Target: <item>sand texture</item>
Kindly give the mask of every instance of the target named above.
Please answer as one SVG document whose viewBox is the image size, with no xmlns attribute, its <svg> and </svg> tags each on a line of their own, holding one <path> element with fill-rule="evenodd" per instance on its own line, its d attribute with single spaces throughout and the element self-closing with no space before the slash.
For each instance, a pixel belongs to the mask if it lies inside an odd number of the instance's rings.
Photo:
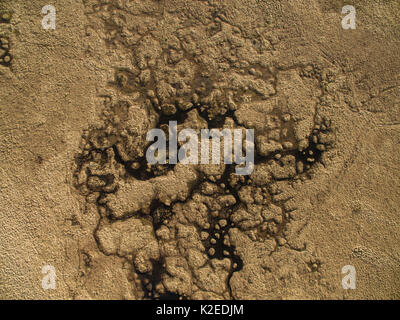
<svg viewBox="0 0 400 320">
<path fill-rule="evenodd" d="M 356 8 L 357 29 L 344 30 L 341 24 L 344 1 L 312 0 L 207 0 L 52 0 L 57 15 L 55 31 L 42 28 L 44 1 L 0 0 L 0 229 L 0 299 L 400 299 L 400 1 L 353 0 L 351 4 Z M 234 164 L 185 164 L 148 164 L 145 155 L 149 144 L 145 136 L 150 129 L 159 128 L 168 133 L 170 121 L 177 121 L 178 129 L 254 129 L 255 151 L 254 171 L 249 175 L 236 175 Z M 356 289 L 345 290 L 342 286 L 342 267 L 352 264 L 357 272 Z M 42 267 L 51 264 L 56 273 L 56 289 L 42 289 Z"/>
</svg>

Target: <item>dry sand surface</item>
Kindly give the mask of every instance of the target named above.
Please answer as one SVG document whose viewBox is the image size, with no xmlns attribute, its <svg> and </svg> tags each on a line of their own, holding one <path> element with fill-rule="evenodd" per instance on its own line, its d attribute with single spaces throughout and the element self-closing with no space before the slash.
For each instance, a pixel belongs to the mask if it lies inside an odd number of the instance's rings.
<svg viewBox="0 0 400 320">
<path fill-rule="evenodd" d="M 400 1 L 355 0 L 348 2 L 336 0 L 207 0 L 199 1 L 169 0 L 0 0 L 0 299 L 400 299 Z M 205 128 L 254 129 L 256 153 L 254 171 L 248 176 L 236 175 L 232 164 L 150 164 L 146 163 L 147 133 L 152 128 L 168 129 L 170 119 L 178 121 L 178 129 L 191 128 L 198 132 Z M 356 7 L 356 29 L 342 29 L 342 7 L 348 3 Z M 42 28 L 42 7 L 49 4 L 56 8 L 56 30 Z M 42 267 L 52 265 L 56 274 L 56 289 L 42 289 Z M 356 269 L 356 288 L 344 290 L 342 268 L 348 264 Z"/>
</svg>

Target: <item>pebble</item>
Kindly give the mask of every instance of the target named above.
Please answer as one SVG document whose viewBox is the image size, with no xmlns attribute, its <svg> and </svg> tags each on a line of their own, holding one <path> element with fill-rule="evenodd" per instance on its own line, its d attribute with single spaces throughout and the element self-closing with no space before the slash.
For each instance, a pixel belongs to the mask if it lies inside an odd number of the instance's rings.
<svg viewBox="0 0 400 320">
<path fill-rule="evenodd" d="M 225 236 L 224 238 L 224 242 L 223 240 L 224 245 L 227 245 L 227 247 L 230 243 L 229 244 L 229 240 L 228 236 Z"/>
<path fill-rule="evenodd" d="M 288 141 L 283 143 L 283 146 L 285 149 L 289 149 L 293 148 L 293 143 L 292 143 Z"/>
<path fill-rule="evenodd" d="M 168 116 L 170 115 L 174 115 L 177 111 L 175 106 L 171 104 L 165 104 L 161 106 L 163 114 Z"/>
<path fill-rule="evenodd" d="M 203 231 L 202 233 L 201 231 L 201 235 L 200 235 L 202 240 L 206 240 L 209 236 L 209 234 L 208 233 Z"/>
<path fill-rule="evenodd" d="M 131 168 L 135 170 L 139 169 L 140 167 L 140 166 L 139 162 L 135 162 L 131 164 Z"/>
<path fill-rule="evenodd" d="M 298 173 L 302 173 L 304 170 L 304 166 L 303 162 L 299 161 L 298 161 L 296 165 L 297 167 L 297 171 Z"/>
<path fill-rule="evenodd" d="M 287 243 L 286 239 L 285 239 L 281 237 L 280 237 L 276 240 L 278 240 L 278 244 L 281 246 L 282 246 Z"/>
<path fill-rule="evenodd" d="M 151 98 L 154 98 L 155 96 L 155 94 L 153 90 L 148 90 L 147 92 L 147 96 Z"/>
<path fill-rule="evenodd" d="M 2 15 L 2 19 L 8 21 L 11 19 L 11 15 L 9 13 L 5 13 Z"/>
<path fill-rule="evenodd" d="M 222 227 L 225 227 L 227 224 L 227 220 L 226 219 L 222 219 L 219 221 L 219 225 Z"/>
<path fill-rule="evenodd" d="M 193 104 L 190 102 L 186 102 L 184 103 L 178 104 L 178 106 L 181 110 L 185 111 L 193 107 Z"/>
</svg>

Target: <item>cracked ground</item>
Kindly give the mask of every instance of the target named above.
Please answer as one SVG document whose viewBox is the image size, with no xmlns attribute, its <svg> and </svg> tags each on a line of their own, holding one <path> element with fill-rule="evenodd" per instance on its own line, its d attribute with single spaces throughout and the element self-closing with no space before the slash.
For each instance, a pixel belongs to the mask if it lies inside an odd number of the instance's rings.
<svg viewBox="0 0 400 320">
<path fill-rule="evenodd" d="M 399 222 L 400 62 L 398 56 L 400 29 L 398 24 L 400 8 L 397 2 L 356 1 L 358 25 L 356 30 L 343 30 L 340 26 L 342 1 L 269 1 L 87 0 L 75 1 L 56 1 L 58 27 L 50 36 L 27 18 L 28 12 L 40 11 L 40 5 L 0 2 L 0 78 L 3 88 L 11 83 L 24 92 L 19 105 L 12 109 L 14 97 L 11 88 L 1 103 L 3 139 L 18 144 L 10 154 L 5 143 L 0 145 L 2 154 L 21 170 L 17 172 L 1 167 L 3 197 L 0 202 L 12 212 L 23 211 L 11 218 L 0 254 L 7 257 L 1 268 L 0 297 L 22 297 L 84 299 L 308 299 L 399 298 L 400 279 Z M 150 144 L 146 139 L 147 132 L 155 127 L 169 132 L 169 121 L 177 121 L 179 129 L 254 129 L 255 147 L 254 171 L 248 176 L 235 175 L 235 164 L 147 164 L 145 153 Z M 43 293 L 38 287 L 41 275 L 20 261 L 21 254 L 9 255 L 10 251 L 33 252 L 31 260 L 38 270 L 45 264 L 55 265 L 59 291 Z M 350 292 L 341 287 L 341 268 L 353 264 L 358 271 L 357 290 Z M 18 241 L 7 241 L 14 230 L 25 230 Z M 10 279 L 27 279 L 29 290 Z M 16 271 L 10 267 L 17 262 L 21 267 Z"/>
</svg>

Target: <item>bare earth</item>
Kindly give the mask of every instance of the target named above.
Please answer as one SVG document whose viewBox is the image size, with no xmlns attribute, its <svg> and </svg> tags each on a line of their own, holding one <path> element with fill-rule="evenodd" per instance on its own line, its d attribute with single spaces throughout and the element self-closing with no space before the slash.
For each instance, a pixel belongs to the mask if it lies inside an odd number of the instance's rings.
<svg viewBox="0 0 400 320">
<path fill-rule="evenodd" d="M 52 0 L 57 11 L 56 30 L 42 29 L 44 1 L 0 0 L 0 261 L 0 299 L 400 299 L 400 1 L 393 1 L 264 0 L 187 1 L 181 0 Z M 153 128 L 168 130 L 169 120 L 177 120 L 179 129 L 234 128 L 254 129 L 256 150 L 255 169 L 250 176 L 234 175 L 234 165 L 146 165 L 146 133 Z M 343 5 L 352 4 L 357 10 L 357 29 L 345 31 L 341 25 Z M 357 272 L 356 290 L 342 289 L 342 267 L 352 264 Z M 42 289 L 42 266 L 55 266 L 57 289 Z"/>
</svg>

